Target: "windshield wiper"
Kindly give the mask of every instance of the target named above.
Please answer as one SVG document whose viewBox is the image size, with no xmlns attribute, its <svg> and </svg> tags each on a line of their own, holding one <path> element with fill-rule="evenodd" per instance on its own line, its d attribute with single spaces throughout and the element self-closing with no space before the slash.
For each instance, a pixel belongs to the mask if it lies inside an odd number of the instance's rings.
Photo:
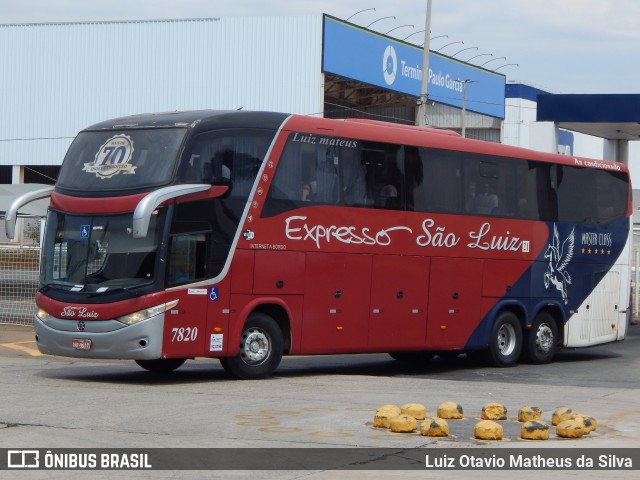
<svg viewBox="0 0 640 480">
<path fill-rule="evenodd" d="M 127 298 L 133 298 L 137 295 L 128 287 L 107 287 L 106 290 L 91 292 L 87 292 L 88 298 L 94 298 L 100 296 L 111 294 L 118 292 L 124 292 L 127 294 Z"/>
</svg>

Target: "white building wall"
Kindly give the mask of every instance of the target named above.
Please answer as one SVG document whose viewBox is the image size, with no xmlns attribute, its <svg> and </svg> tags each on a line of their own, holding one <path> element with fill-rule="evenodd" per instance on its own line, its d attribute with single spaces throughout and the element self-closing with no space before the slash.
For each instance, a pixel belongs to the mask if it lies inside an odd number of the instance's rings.
<svg viewBox="0 0 640 480">
<path fill-rule="evenodd" d="M 518 146 L 544 152 L 557 153 L 557 140 L 555 136 L 553 124 L 548 122 L 537 122 L 537 105 L 535 101 L 523 98 L 505 98 L 505 118 L 503 126 L 503 144 Z M 583 157 L 597 159 L 603 159 L 603 151 L 604 141 L 600 138 L 572 131 L 573 139 L 573 155 Z"/>
<path fill-rule="evenodd" d="M 531 144 L 531 126 L 536 120 L 537 103 L 529 100 L 520 98 L 507 98 L 505 101 L 505 119 L 503 125 L 503 143 L 507 145 L 518 146 L 526 148 L 534 148 Z"/>
<path fill-rule="evenodd" d="M 575 156 L 598 159 L 604 159 L 604 141 L 602 138 L 579 133 L 574 133 L 574 148 L 573 152 Z"/>
<path fill-rule="evenodd" d="M 71 141 L 80 129 L 101 120 L 136 113 L 193 109 L 221 109 L 270 110 L 307 114 L 322 113 L 322 15 L 295 17 L 220 18 L 187 20 L 49 24 L 0 25 L 0 86 L 0 165 L 59 165 Z"/>
</svg>

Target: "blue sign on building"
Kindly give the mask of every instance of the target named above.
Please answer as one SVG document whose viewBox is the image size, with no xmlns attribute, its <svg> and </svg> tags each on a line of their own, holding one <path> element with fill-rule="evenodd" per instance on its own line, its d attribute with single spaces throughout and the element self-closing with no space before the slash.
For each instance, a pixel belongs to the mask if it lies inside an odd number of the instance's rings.
<svg viewBox="0 0 640 480">
<path fill-rule="evenodd" d="M 417 97 L 421 95 L 423 49 L 364 29 L 325 15 L 324 20 L 323 72 L 337 75 Z M 504 75 L 476 67 L 430 51 L 429 58 L 429 68 L 427 94 L 429 100 L 462 108 L 463 86 L 466 82 L 466 110 L 504 119 L 505 113 L 504 101 L 506 79 Z"/>
</svg>

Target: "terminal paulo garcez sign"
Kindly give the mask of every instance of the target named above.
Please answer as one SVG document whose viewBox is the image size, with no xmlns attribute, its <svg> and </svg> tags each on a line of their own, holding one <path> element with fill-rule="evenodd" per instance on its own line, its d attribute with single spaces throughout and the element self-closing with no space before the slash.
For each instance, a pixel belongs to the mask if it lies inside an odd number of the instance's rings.
<svg viewBox="0 0 640 480">
<path fill-rule="evenodd" d="M 324 19 L 323 72 L 330 73 L 413 96 L 419 97 L 421 93 L 423 49 L 416 46 L 393 39 L 325 15 Z M 505 76 L 500 74 L 476 67 L 430 51 L 429 60 L 428 85 L 428 99 L 457 107 L 462 107 L 463 81 L 467 81 L 466 109 L 498 118 L 504 118 Z"/>
</svg>

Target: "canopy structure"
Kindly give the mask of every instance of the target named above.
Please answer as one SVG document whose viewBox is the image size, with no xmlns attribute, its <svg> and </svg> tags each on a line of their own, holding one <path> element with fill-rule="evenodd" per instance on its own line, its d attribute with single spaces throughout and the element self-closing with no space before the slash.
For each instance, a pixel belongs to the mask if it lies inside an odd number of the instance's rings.
<svg viewBox="0 0 640 480">
<path fill-rule="evenodd" d="M 628 142 L 640 140 L 640 94 L 542 94 L 537 96 L 537 122 L 552 122 L 559 128 L 591 135 L 605 139 L 604 156 L 608 159 L 628 163 Z"/>
</svg>

